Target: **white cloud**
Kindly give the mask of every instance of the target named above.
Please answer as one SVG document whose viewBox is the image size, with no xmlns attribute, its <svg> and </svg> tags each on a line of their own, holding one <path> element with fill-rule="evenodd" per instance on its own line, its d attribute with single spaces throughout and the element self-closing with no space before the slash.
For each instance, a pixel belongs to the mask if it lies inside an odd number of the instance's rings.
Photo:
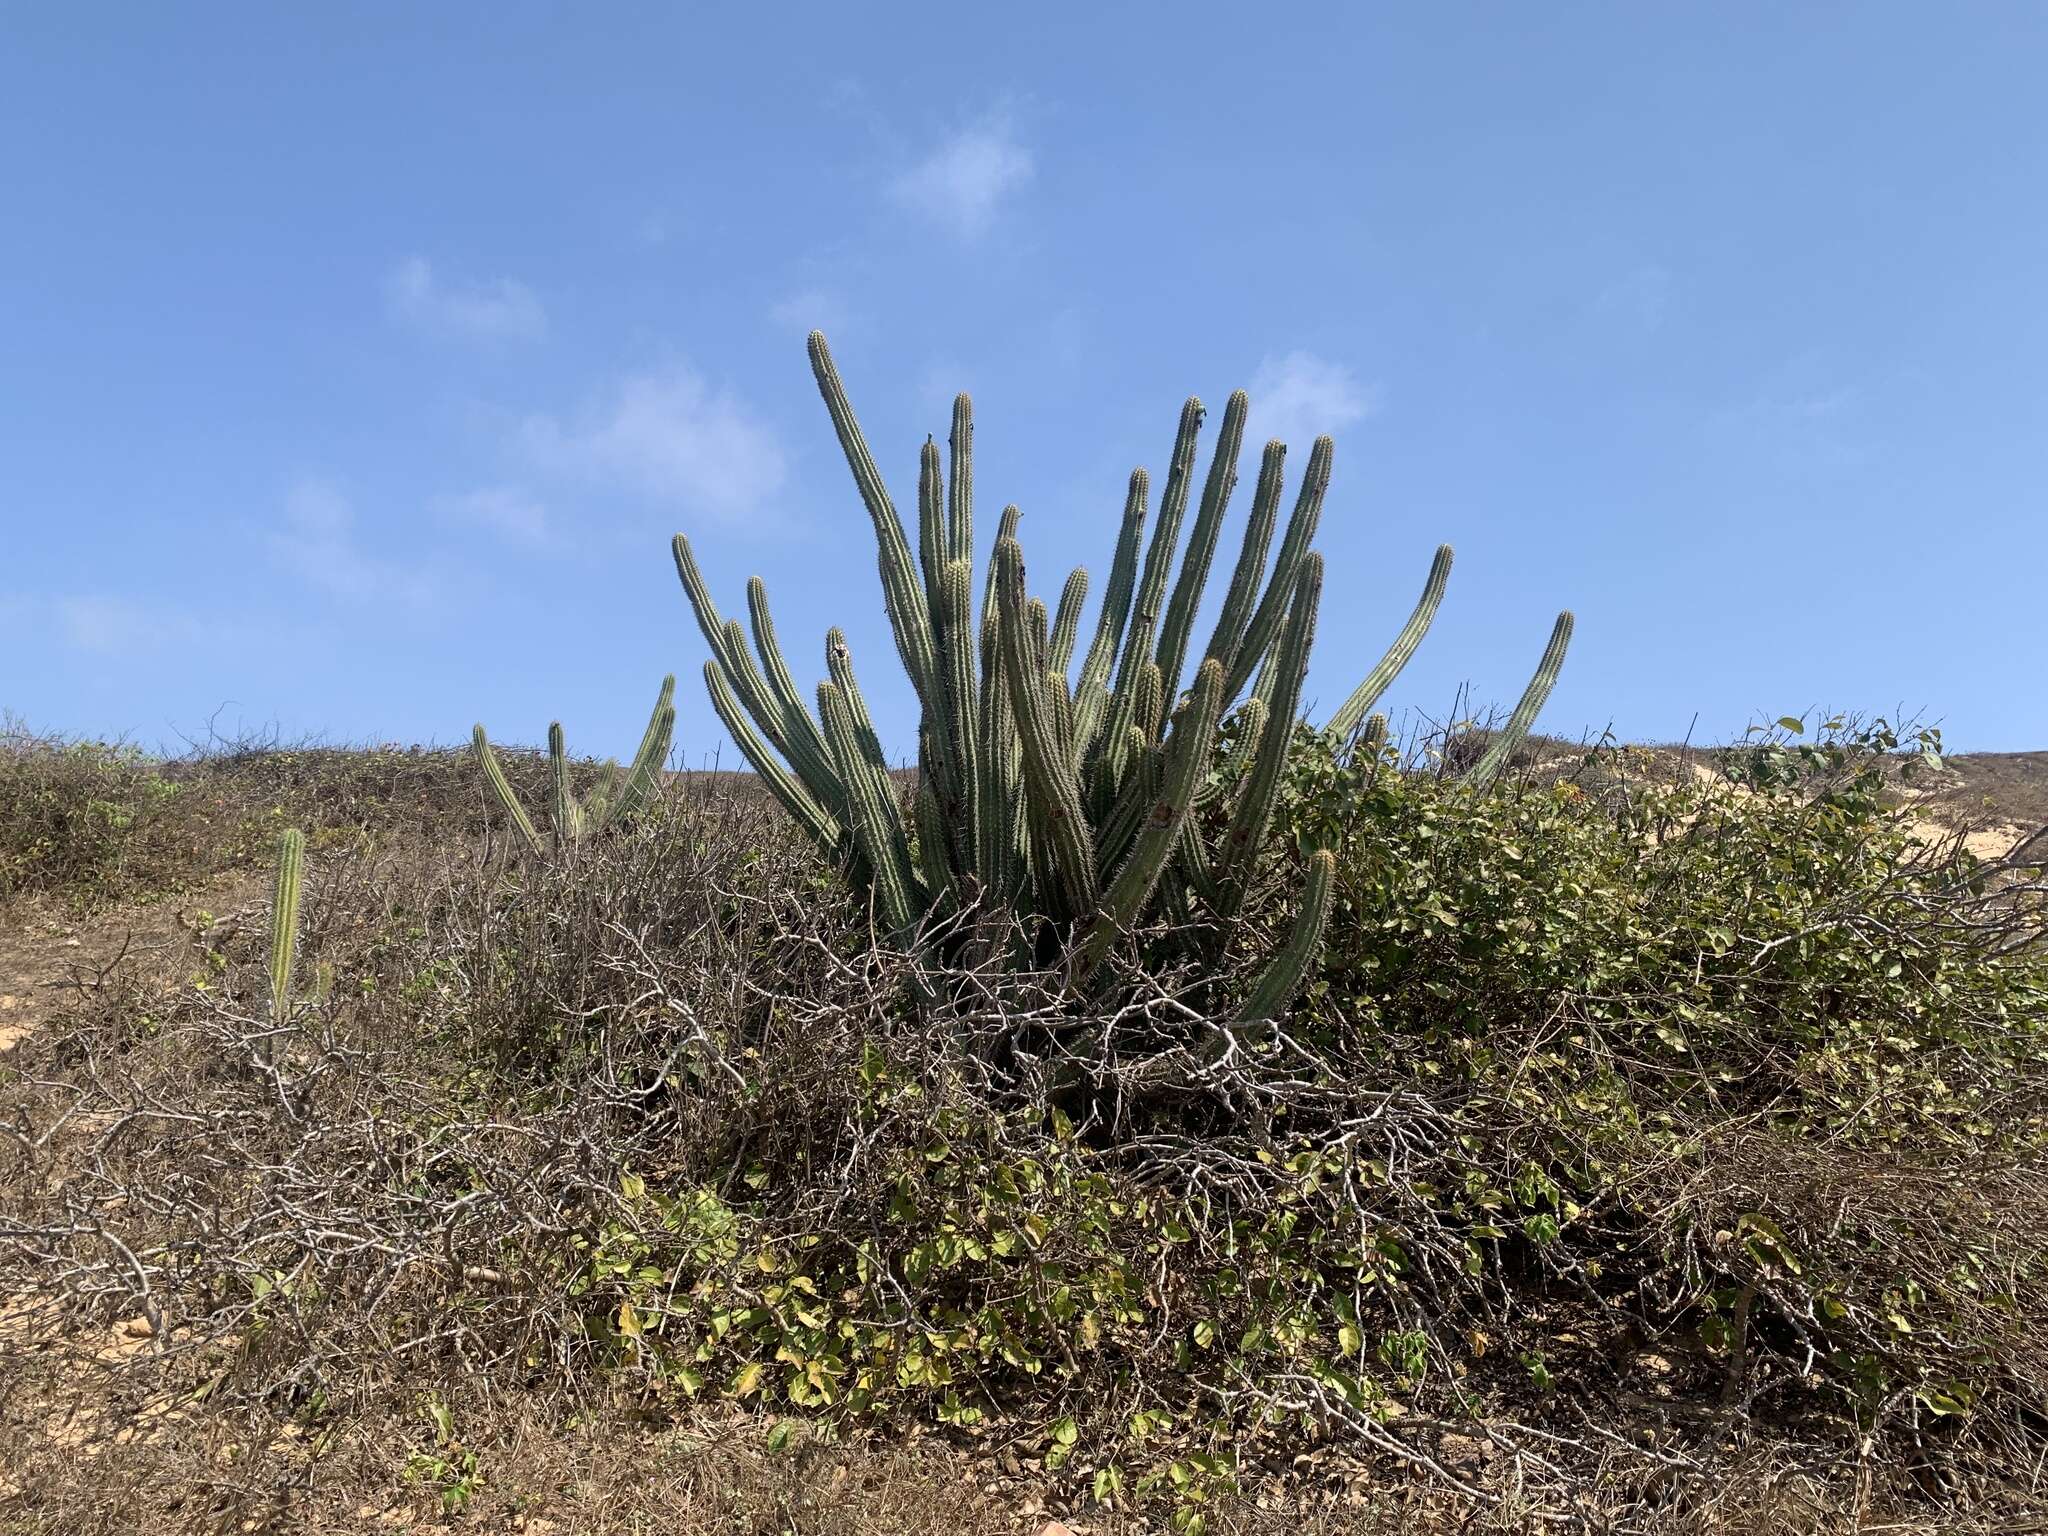
<svg viewBox="0 0 2048 1536">
<path fill-rule="evenodd" d="M 784 455 L 771 429 L 730 392 L 713 390 L 693 370 L 678 366 L 627 378 L 607 406 L 570 425 L 546 414 L 528 417 L 519 433 L 528 454 L 544 468 L 619 487 L 651 500 L 731 520 L 758 510 L 782 487 L 785 471 Z"/>
<path fill-rule="evenodd" d="M 132 598 L 101 593 L 0 597 L 0 632 L 15 646 L 54 637 L 68 649 L 106 657 L 147 658 L 186 653 L 209 643 L 217 644 L 231 627 L 224 622 L 204 621 L 189 611 L 161 607 Z"/>
<path fill-rule="evenodd" d="M 534 290 L 508 277 L 473 283 L 449 283 L 437 277 L 429 260 L 416 254 L 399 263 L 386 277 L 385 292 L 390 312 L 429 334 L 479 341 L 539 340 L 547 333 L 546 313 Z"/>
<path fill-rule="evenodd" d="M 1671 303 L 1674 276 L 1662 265 L 1648 264 L 1637 268 L 1611 283 L 1596 296 L 1592 308 L 1596 316 L 1625 324 L 1646 333 L 1655 331 L 1662 325 Z"/>
<path fill-rule="evenodd" d="M 1257 445 L 1276 437 L 1288 444 L 1291 460 L 1302 462 L 1313 439 L 1321 435 L 1334 434 L 1379 409 L 1383 392 L 1378 384 L 1360 382 L 1351 368 L 1298 349 L 1283 356 L 1269 356 L 1262 361 L 1249 388 L 1251 406 L 1246 442 Z"/>
<path fill-rule="evenodd" d="M 833 295 L 817 288 L 808 288 L 789 295 L 770 306 L 768 317 L 772 323 L 783 329 L 800 333 L 822 330 L 832 333 L 842 332 L 848 316 L 845 306 Z"/>
<path fill-rule="evenodd" d="M 391 602 L 422 608 L 433 603 L 438 584 L 413 563 L 379 559 L 362 550 L 356 538 L 354 507 L 337 488 L 322 479 L 303 479 L 286 495 L 283 531 L 270 534 L 267 540 L 273 556 L 309 583 L 342 598 L 358 602 Z"/>
<path fill-rule="evenodd" d="M 154 610 L 128 599 L 101 595 L 77 595 L 54 598 L 50 603 L 59 632 L 70 647 L 102 655 L 132 654 L 196 640 L 198 627 L 191 615 Z"/>
<path fill-rule="evenodd" d="M 891 196 L 967 241 L 977 239 L 988 231 L 1002 201 L 1029 181 L 1034 173 L 1033 155 L 1017 141 L 1007 115 L 999 113 L 966 128 L 939 144 L 926 158 L 897 177 L 891 186 Z"/>
<path fill-rule="evenodd" d="M 438 499 L 434 505 L 442 515 L 451 520 L 490 528 L 517 542 L 532 546 L 542 546 L 551 542 L 550 527 L 546 509 L 539 501 L 515 487 L 496 486 Z"/>
</svg>

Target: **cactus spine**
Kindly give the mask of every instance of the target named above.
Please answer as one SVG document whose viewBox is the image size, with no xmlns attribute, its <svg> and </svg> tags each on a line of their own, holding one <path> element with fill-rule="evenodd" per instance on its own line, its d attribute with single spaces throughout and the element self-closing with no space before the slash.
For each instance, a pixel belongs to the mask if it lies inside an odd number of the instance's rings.
<svg viewBox="0 0 2048 1536">
<path fill-rule="evenodd" d="M 921 708 L 917 793 L 908 808 L 890 776 L 840 634 L 832 632 L 815 715 L 803 704 L 783 659 L 760 582 L 748 585 L 752 638 L 718 613 L 683 535 L 673 541 L 678 574 L 712 656 L 704 668 L 713 703 L 743 755 L 814 840 L 874 896 L 877 913 L 895 936 L 909 935 L 933 905 L 986 902 L 1047 919 L 1077 985 L 1085 985 L 1118 940 L 1152 911 L 1237 913 L 1255 884 L 1301 701 L 1323 576 L 1313 547 L 1334 456 L 1328 437 L 1316 440 L 1276 553 L 1271 550 L 1284 491 L 1285 446 L 1265 444 L 1254 499 L 1217 619 L 1187 693 L 1180 692 L 1194 625 L 1234 488 L 1249 403 L 1242 391 L 1230 396 L 1185 547 L 1180 546 L 1205 410 L 1197 398 L 1184 402 L 1155 517 L 1145 470 L 1131 473 L 1112 562 L 1089 645 L 1070 680 L 1089 584 L 1084 569 L 1069 575 L 1053 615 L 1028 589 L 1016 506 L 1005 507 L 974 613 L 972 401 L 957 396 L 945 451 L 929 439 L 920 447 L 915 528 L 907 533 L 869 449 L 823 335 L 812 333 L 808 353 L 821 396 L 874 529 L 885 616 Z M 1312 859 L 1302 922 L 1259 982 L 1248 1019 L 1283 1007 L 1312 961 L 1329 898 L 1328 855 Z M 1418 647 L 1442 599 L 1451 557 L 1440 548 L 1419 603 L 1385 655 L 1340 708 L 1335 723 L 1354 731 Z M 1525 736 L 1561 664 L 1570 625 L 1563 622 L 1509 727 Z M 1233 707 L 1240 710 L 1229 748 L 1218 757 L 1219 726 Z"/>
</svg>

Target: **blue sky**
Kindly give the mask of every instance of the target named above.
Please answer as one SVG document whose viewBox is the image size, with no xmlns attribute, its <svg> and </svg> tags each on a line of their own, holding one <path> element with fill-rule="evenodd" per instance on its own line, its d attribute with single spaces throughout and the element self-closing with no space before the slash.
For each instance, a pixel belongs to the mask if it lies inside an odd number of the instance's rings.
<svg viewBox="0 0 2048 1536">
<path fill-rule="evenodd" d="M 694 763 L 721 746 L 666 539 L 687 529 L 721 600 L 738 612 L 749 573 L 765 576 L 800 678 L 820 674 L 823 629 L 844 625 L 892 747 L 910 750 L 912 713 L 883 623 L 869 531 L 804 362 L 804 331 L 825 328 L 900 505 L 914 501 L 916 450 L 960 387 L 975 392 L 982 543 L 1004 500 L 1021 504 L 1034 584 L 1053 596 L 1068 565 L 1105 573 L 1128 469 L 1164 464 L 1180 399 L 1253 390 L 1252 442 L 1334 433 L 1337 470 L 1320 540 L 1330 571 L 1310 690 L 1327 713 L 1387 643 L 1443 539 L 1460 553 L 1438 625 L 1389 702 L 1443 716 L 1460 686 L 1511 703 L 1561 606 L 1578 611 L 1578 637 L 1546 726 L 1725 740 L 1755 718 L 1820 707 L 1926 712 L 1960 749 L 2048 747 L 2048 105 L 2048 7 L 2021 5 L 734 6 L 13 6 L 0 13 L 0 703 L 41 727 L 159 741 L 264 727 L 343 740 L 537 739 L 557 715 L 579 750 L 629 749 L 662 672 L 680 675 L 678 749 Z"/>
</svg>

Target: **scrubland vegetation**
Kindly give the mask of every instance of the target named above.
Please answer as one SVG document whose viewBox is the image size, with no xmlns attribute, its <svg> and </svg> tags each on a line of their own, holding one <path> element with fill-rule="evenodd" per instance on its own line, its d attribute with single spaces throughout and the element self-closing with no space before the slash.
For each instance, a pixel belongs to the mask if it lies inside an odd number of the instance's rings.
<svg viewBox="0 0 2048 1536">
<path fill-rule="evenodd" d="M 820 336 L 812 366 L 876 534 L 885 613 L 921 713 L 915 773 L 886 760 L 840 631 L 828 632 L 814 711 L 797 690 L 758 581 L 743 626 L 720 615 L 686 538 L 674 558 L 707 646 L 710 698 L 753 773 L 670 776 L 671 678 L 629 768 L 493 747 L 478 726 L 470 753 L 247 748 L 173 760 L 14 733 L 0 756 L 0 898 L 8 915 L 0 1091 L 0 1519 L 19 1531 L 186 1529 L 871 1530 L 1308 1531 L 1580 1528 L 1587 1531 L 2036 1530 L 2048 1480 L 2048 833 L 1984 844 L 1927 820 L 1946 777 L 1937 736 L 1872 721 L 1784 722 L 1715 754 L 1571 745 L 1531 734 L 1573 631 L 1566 613 L 1505 720 L 1391 737 L 1375 706 L 1431 625 L 1451 564 L 1440 549 L 1408 622 L 1322 729 L 1300 719 L 1324 569 L 1312 546 L 1333 448 L 1318 440 L 1283 529 L 1284 448 L 1272 443 L 1207 644 L 1192 632 L 1232 490 L 1249 403 L 1233 395 L 1198 498 L 1199 401 L 1185 405 L 1156 514 L 1136 471 L 1090 645 L 1079 647 L 1088 573 L 1070 575 L 1055 608 L 1030 595 L 1013 507 L 975 575 L 970 402 L 921 456 L 914 555 Z"/>
<path fill-rule="evenodd" d="M 1058 974 L 880 944 L 813 845 L 744 776 L 673 776 L 637 822 L 570 859 L 513 858 L 466 754 L 268 750 L 178 762 L 18 738 L 0 761 L 12 943 L 34 944 L 40 918 L 99 913 L 71 977 L 4 1061 L 5 1521 L 10 1529 L 478 1527 L 767 1530 L 1031 1528 L 1043 1509 L 1097 1530 L 1572 1525 L 1621 1530 L 2021 1529 L 2041 1502 L 2048 984 L 2038 871 L 1913 837 L 1889 736 L 1747 743 L 1702 775 L 1663 755 L 1532 743 L 1524 767 L 1477 794 L 1414 749 L 1402 764 L 1304 732 L 1291 755 L 1270 874 L 1241 917 L 1253 932 L 1290 921 L 1292 846 L 1330 848 L 1337 872 L 1320 961 L 1272 1034 L 1226 1045 L 1190 995 L 1230 988 L 1154 929 L 1123 953 L 1114 1008 L 1077 1009 Z M 264 879 L 280 825 L 309 833 L 296 1005 L 272 1022 Z M 112 964 L 121 935 L 181 909 L 175 944 Z M 543 796 L 545 760 L 508 753 L 513 781 Z"/>
</svg>

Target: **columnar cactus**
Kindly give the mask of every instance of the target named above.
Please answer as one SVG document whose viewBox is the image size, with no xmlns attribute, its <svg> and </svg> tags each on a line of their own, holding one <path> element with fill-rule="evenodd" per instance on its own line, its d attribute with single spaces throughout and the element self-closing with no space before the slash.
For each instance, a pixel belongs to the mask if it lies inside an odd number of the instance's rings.
<svg viewBox="0 0 2048 1536">
<path fill-rule="evenodd" d="M 1185 402 L 1149 542 L 1145 537 L 1152 482 L 1142 468 L 1131 474 L 1115 551 L 1090 644 L 1073 672 L 1089 579 L 1082 569 L 1068 576 L 1053 616 L 1029 592 L 1015 506 L 1004 509 L 976 620 L 973 600 L 972 403 L 957 396 L 947 453 L 928 440 L 920 454 L 915 555 L 820 333 L 808 343 L 815 378 L 875 532 L 884 606 L 898 654 L 921 704 L 917 787 L 908 816 L 868 717 L 842 634 L 832 630 L 815 720 L 792 685 L 758 578 L 747 589 L 757 663 L 738 624 L 721 618 L 682 533 L 672 543 L 678 574 L 712 655 L 704 670 L 714 707 L 769 790 L 872 898 L 881 921 L 906 943 L 935 910 L 990 904 L 1042 920 L 1078 987 L 1085 987 L 1114 944 L 1152 909 L 1236 915 L 1259 873 L 1313 641 L 1323 562 L 1311 548 L 1331 475 L 1332 441 L 1316 440 L 1277 551 L 1268 558 L 1283 496 L 1285 445 L 1265 445 L 1253 504 L 1215 627 L 1183 692 L 1194 623 L 1234 486 L 1249 402 L 1243 391 L 1229 397 L 1184 551 L 1179 536 L 1193 487 L 1204 406 Z M 1303 918 L 1254 991 L 1245 1016 L 1262 1020 L 1282 1008 L 1314 957 L 1330 886 L 1327 856 L 1311 860 Z M 1420 602 L 1385 656 L 1340 708 L 1333 724 L 1353 733 L 1419 645 L 1443 596 L 1452 555 L 1439 549 Z M 1531 725 L 1563 659 L 1567 614 L 1536 677 L 1479 773 L 1490 778 Z M 1224 718 L 1235 716 L 1229 744 L 1218 748 Z"/>
<path fill-rule="evenodd" d="M 672 674 L 664 680 L 645 731 L 630 766 L 622 771 L 615 761 L 607 763 L 603 777 L 581 801 L 574 793 L 564 733 L 559 721 L 549 726 L 550 793 L 548 807 L 550 838 L 545 840 L 508 780 L 480 722 L 473 728 L 472 747 L 489 785 L 527 851 L 536 857 L 572 853 L 613 826 L 621 825 L 650 801 L 670 748 L 675 717 L 673 698 L 675 680 Z"/>
<path fill-rule="evenodd" d="M 272 1022 L 279 1024 L 287 1022 L 291 1011 L 303 876 L 305 836 L 298 828 L 290 828 L 281 835 L 274 886 L 270 946 L 270 985 Z"/>
</svg>

